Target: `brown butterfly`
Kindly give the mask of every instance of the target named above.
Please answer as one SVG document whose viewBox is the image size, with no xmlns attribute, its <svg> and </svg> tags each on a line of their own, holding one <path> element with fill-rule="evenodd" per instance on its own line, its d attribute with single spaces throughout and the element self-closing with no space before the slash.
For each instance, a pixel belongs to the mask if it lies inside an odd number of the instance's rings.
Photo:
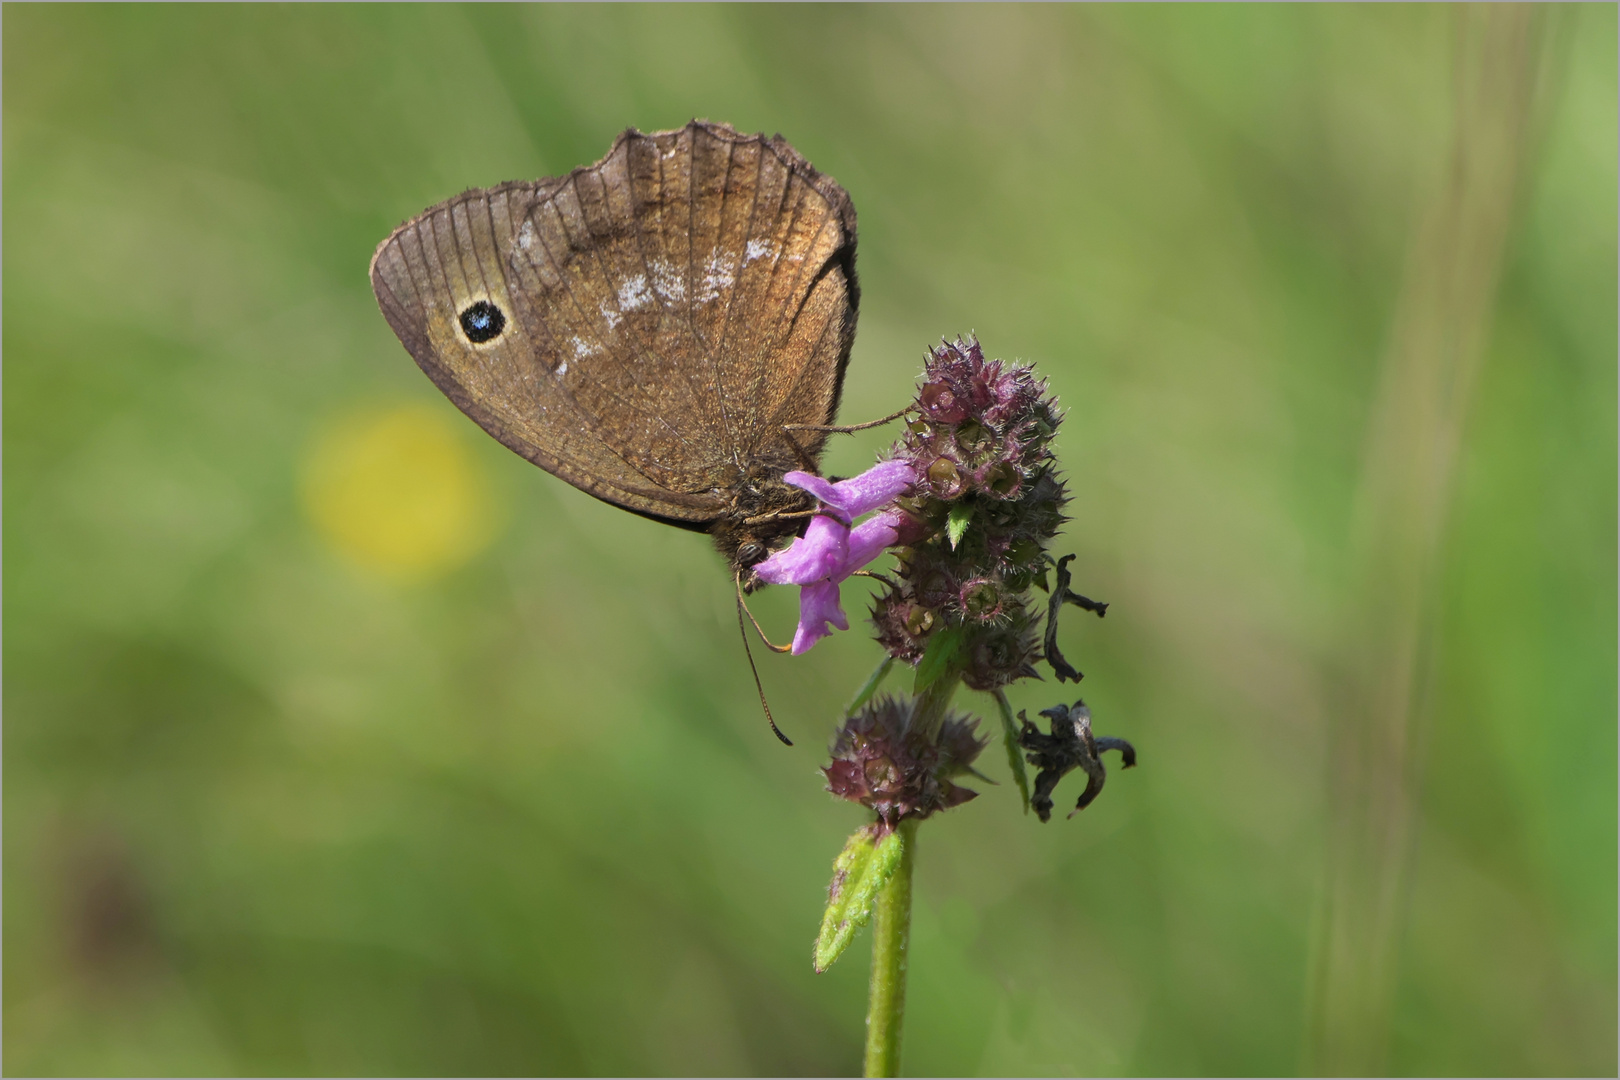
<svg viewBox="0 0 1620 1080">
<path fill-rule="evenodd" d="M 746 588 L 756 583 L 749 569 L 802 527 L 816 505 L 811 495 L 781 481 L 788 469 L 816 470 L 827 427 L 833 422 L 855 330 L 859 293 L 855 272 L 856 216 L 849 196 L 833 179 L 818 172 L 781 137 L 745 136 L 725 125 L 694 121 L 680 129 L 649 134 L 627 129 L 601 161 L 561 177 L 468 191 L 404 223 L 378 247 L 369 272 L 383 315 L 418 364 L 455 405 L 507 447 L 585 492 L 655 520 L 709 533 Z"/>
</svg>

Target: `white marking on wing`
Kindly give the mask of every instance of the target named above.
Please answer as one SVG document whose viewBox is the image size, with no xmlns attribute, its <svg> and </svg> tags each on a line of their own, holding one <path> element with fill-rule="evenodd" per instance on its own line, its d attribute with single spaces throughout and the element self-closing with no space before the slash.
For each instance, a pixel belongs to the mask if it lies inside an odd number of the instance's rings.
<svg viewBox="0 0 1620 1080">
<path fill-rule="evenodd" d="M 767 239 L 752 239 L 747 242 L 745 252 L 744 265 L 757 259 L 770 256 L 774 249 L 773 243 Z"/>
<path fill-rule="evenodd" d="M 535 234 L 532 221 L 525 220 L 518 235 L 517 241 L 520 248 L 525 251 L 529 251 L 534 242 Z"/>
<path fill-rule="evenodd" d="M 623 319 L 623 315 L 607 303 L 604 302 L 599 309 L 610 330 L 615 329 Z"/>
<path fill-rule="evenodd" d="M 711 302 L 734 283 L 734 276 L 729 265 L 732 257 L 727 254 L 716 250 L 705 262 L 705 271 L 697 301 L 701 303 Z"/>
<path fill-rule="evenodd" d="M 685 300 L 685 281 L 677 270 L 662 260 L 654 260 L 650 266 L 654 290 L 667 301 L 678 302 Z"/>
<path fill-rule="evenodd" d="M 620 287 L 618 294 L 618 303 L 621 311 L 634 311 L 646 306 L 652 299 L 646 276 L 638 274 L 624 282 Z"/>
</svg>

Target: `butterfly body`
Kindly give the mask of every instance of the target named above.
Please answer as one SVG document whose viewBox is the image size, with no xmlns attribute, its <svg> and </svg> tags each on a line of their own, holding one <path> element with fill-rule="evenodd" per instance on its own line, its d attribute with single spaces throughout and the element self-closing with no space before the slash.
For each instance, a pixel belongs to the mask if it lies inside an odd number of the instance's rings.
<svg viewBox="0 0 1620 1080">
<path fill-rule="evenodd" d="M 371 280 L 383 314 L 421 368 L 460 409 L 509 448 L 584 491 L 646 517 L 711 534 L 734 571 L 743 573 L 804 526 L 815 500 L 780 479 L 790 469 L 816 470 L 824 434 L 792 426 L 832 424 L 852 343 L 858 306 L 854 207 L 839 184 L 816 171 L 782 139 L 740 135 L 729 127 L 695 121 L 680 130 L 647 134 L 628 129 L 601 161 L 559 178 L 468 191 L 406 222 L 380 245 L 371 265 Z"/>
</svg>

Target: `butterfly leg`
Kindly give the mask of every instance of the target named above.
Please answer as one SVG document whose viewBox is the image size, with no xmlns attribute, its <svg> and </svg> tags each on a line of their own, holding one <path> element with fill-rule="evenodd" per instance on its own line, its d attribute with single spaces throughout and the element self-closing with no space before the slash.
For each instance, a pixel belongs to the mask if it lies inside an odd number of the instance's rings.
<svg viewBox="0 0 1620 1080">
<path fill-rule="evenodd" d="M 860 424 L 843 426 L 835 425 L 819 425 L 797 424 L 784 425 L 784 431 L 809 430 L 820 431 L 832 433 L 851 433 L 885 425 L 903 416 L 915 406 L 909 405 L 896 412 L 880 419 Z"/>
</svg>

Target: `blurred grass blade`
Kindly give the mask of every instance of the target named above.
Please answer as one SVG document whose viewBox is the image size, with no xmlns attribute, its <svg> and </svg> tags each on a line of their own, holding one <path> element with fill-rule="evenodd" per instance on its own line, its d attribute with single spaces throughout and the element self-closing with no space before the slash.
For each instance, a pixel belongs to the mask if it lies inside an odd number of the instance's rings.
<svg viewBox="0 0 1620 1080">
<path fill-rule="evenodd" d="M 876 825 L 861 828 L 854 833 L 835 862 L 834 875 L 829 888 L 829 900 L 815 947 L 814 969 L 817 973 L 825 972 L 848 946 L 856 930 L 870 920 L 875 898 L 899 865 L 903 849 L 898 832 L 891 832 L 874 844 Z"/>
<path fill-rule="evenodd" d="M 1473 386 L 1484 361 L 1495 309 L 1494 300 L 1532 144 L 1545 9 L 1509 4 L 1449 8 L 1455 24 L 1452 129 L 1438 169 L 1437 186 L 1414 234 L 1368 431 L 1353 532 L 1356 578 L 1342 653 L 1355 673 L 1331 726 L 1329 827 L 1324 915 L 1310 962 L 1306 1071 L 1318 1075 L 1383 1075 L 1395 1017 L 1419 803 L 1440 613 L 1436 601 L 1444 541 Z"/>
<path fill-rule="evenodd" d="M 871 699 L 891 670 L 895 662 L 893 656 L 886 656 L 869 677 L 845 709 L 845 719 L 851 717 Z"/>
<path fill-rule="evenodd" d="M 1018 729 L 1008 701 L 1003 691 L 998 689 L 994 693 L 1001 721 L 1005 747 L 1010 768 L 1019 789 L 1023 804 L 1024 813 L 1028 814 L 1030 807 L 1030 790 L 1023 750 L 1018 739 Z"/>
</svg>

